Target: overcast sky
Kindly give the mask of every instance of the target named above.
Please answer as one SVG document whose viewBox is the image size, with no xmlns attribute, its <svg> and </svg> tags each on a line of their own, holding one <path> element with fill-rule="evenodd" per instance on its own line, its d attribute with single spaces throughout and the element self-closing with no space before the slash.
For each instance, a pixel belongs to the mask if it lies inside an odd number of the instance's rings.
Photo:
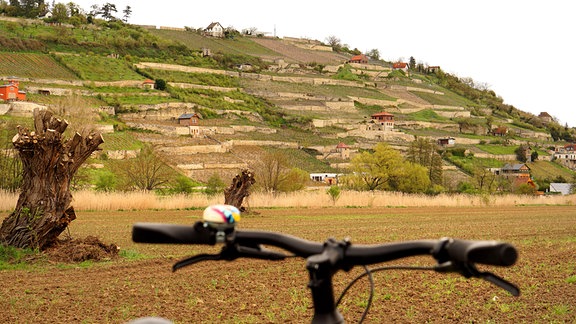
<svg viewBox="0 0 576 324">
<path fill-rule="evenodd" d="M 534 1 L 530 0 L 489 0 L 477 1 L 447 0 L 363 1 L 335 1 L 313 0 L 272 1 L 256 0 L 185 1 L 167 0 L 160 1 L 124 0 L 75 0 L 86 11 L 94 4 L 112 3 L 116 5 L 119 18 L 127 5 L 133 11 L 128 23 L 163 26 L 204 28 L 212 22 L 218 22 L 225 27 L 231 26 L 238 30 L 254 27 L 268 35 L 302 37 L 324 41 L 329 36 L 335 36 L 352 49 L 357 47 L 362 53 L 377 48 L 383 60 L 395 61 L 401 58 L 407 61 L 412 56 L 419 62 L 430 65 L 438 65 L 446 72 L 462 77 L 469 77 L 480 83 L 486 84 L 508 103 L 521 110 L 537 115 L 544 111 L 557 118 L 561 124 L 576 127 L 576 96 L 572 96 L 576 72 L 574 35 L 576 31 L 576 4 L 569 0 Z"/>
</svg>

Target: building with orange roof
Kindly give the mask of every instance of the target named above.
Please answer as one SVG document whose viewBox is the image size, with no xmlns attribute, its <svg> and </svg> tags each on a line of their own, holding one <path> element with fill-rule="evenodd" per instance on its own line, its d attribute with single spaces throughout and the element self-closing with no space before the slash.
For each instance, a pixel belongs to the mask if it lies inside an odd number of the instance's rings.
<svg viewBox="0 0 576 324">
<path fill-rule="evenodd" d="M 26 93 L 19 89 L 19 81 L 14 78 L 9 79 L 7 84 L 0 85 L 0 101 L 26 101 Z"/>
</svg>

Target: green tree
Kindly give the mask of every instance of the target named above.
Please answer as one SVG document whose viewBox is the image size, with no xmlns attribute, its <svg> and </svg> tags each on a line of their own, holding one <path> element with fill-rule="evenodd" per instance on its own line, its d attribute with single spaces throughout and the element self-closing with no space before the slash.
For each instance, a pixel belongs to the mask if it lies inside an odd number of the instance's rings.
<svg viewBox="0 0 576 324">
<path fill-rule="evenodd" d="M 428 169 L 421 165 L 414 163 L 406 162 L 402 164 L 400 172 L 393 177 L 390 182 L 390 186 L 392 190 L 410 193 L 421 193 L 426 191 L 430 188 L 431 184 L 430 178 L 428 176 Z"/>
<path fill-rule="evenodd" d="M 416 61 L 414 57 L 412 55 L 409 60 L 409 69 L 414 70 L 416 67 Z"/>
<path fill-rule="evenodd" d="M 341 191 L 340 187 L 336 185 L 331 185 L 326 191 L 326 192 L 329 196 L 333 204 L 334 206 L 340 197 L 341 193 Z"/>
<path fill-rule="evenodd" d="M 217 173 L 213 173 L 208 180 L 206 184 L 206 187 L 204 191 L 205 194 L 211 197 L 224 192 L 226 185 L 219 175 Z"/>
<path fill-rule="evenodd" d="M 516 148 L 514 152 L 515 152 L 517 160 L 521 162 L 526 162 L 527 160 L 527 153 L 529 149 L 529 146 L 523 144 Z"/>
<path fill-rule="evenodd" d="M 279 182 L 278 191 L 283 192 L 292 192 L 301 190 L 305 188 L 305 185 L 309 178 L 309 173 L 299 168 L 293 167 L 286 172 L 282 174 L 280 184 Z"/>
<path fill-rule="evenodd" d="M 68 19 L 69 18 L 68 13 L 68 9 L 66 5 L 61 3 L 56 3 L 52 9 L 52 17 L 47 21 L 60 24 L 65 23 Z"/>
<path fill-rule="evenodd" d="M 167 84 L 165 80 L 163 79 L 156 79 L 155 84 L 155 88 L 162 91 L 166 90 Z"/>
<path fill-rule="evenodd" d="M 487 128 L 487 132 L 489 135 L 492 130 L 494 119 L 492 116 L 487 116 L 485 120 L 485 123 Z"/>
<path fill-rule="evenodd" d="M 179 175 L 174 179 L 170 185 L 169 192 L 169 193 L 174 194 L 189 194 L 193 192 L 193 187 L 194 189 L 195 184 L 190 178 L 184 175 Z"/>
<path fill-rule="evenodd" d="M 416 163 L 425 167 L 428 169 L 428 175 L 431 183 L 435 185 L 442 184 L 443 177 L 442 164 L 442 158 L 436 149 L 436 144 L 430 140 L 422 138 L 418 138 L 412 142 L 408 150 L 407 156 L 407 160 L 411 162 Z"/>
<path fill-rule="evenodd" d="M 388 145 L 384 143 L 380 143 L 375 146 L 374 152 L 363 152 L 357 155 L 351 160 L 351 164 L 354 175 L 363 186 L 364 190 L 388 189 L 390 180 L 398 175 L 402 169 L 403 159 L 399 152 Z"/>
<path fill-rule="evenodd" d="M 253 167 L 257 181 L 256 183 L 265 191 L 274 193 L 281 192 L 289 192 L 303 189 L 309 177 L 308 173 L 300 169 L 291 166 L 290 158 L 283 151 L 272 151 L 264 154 L 260 161 Z"/>
<path fill-rule="evenodd" d="M 109 171 L 98 173 L 95 184 L 95 188 L 97 191 L 101 191 L 108 192 L 115 190 L 115 189 L 117 185 L 117 178 L 115 174 Z"/>
</svg>

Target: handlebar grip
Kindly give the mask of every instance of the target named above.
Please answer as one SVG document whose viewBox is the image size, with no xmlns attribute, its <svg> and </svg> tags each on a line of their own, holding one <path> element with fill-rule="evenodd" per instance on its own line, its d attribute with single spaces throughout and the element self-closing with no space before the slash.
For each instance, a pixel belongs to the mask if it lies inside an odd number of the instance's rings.
<svg viewBox="0 0 576 324">
<path fill-rule="evenodd" d="M 136 223 L 133 227 L 132 236 L 132 240 L 137 243 L 178 244 L 197 244 L 214 245 L 216 241 L 215 235 L 208 229 L 204 227 L 201 222 L 197 222 L 192 226 L 155 223 Z"/>
<path fill-rule="evenodd" d="M 445 247 L 450 259 L 459 262 L 469 262 L 500 266 L 511 266 L 517 261 L 518 254 L 515 248 L 511 244 L 494 241 L 479 241 L 457 240 L 451 240 Z"/>
</svg>

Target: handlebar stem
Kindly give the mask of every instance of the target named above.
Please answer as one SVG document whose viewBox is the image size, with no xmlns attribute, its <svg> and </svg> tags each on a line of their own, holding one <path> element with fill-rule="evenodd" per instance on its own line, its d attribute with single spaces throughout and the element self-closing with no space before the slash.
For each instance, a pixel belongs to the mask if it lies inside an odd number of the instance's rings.
<svg viewBox="0 0 576 324">
<path fill-rule="evenodd" d="M 309 273 L 310 280 L 308 286 L 311 290 L 315 313 L 311 323 L 344 323 L 343 317 L 336 308 L 332 280 L 333 274 L 342 267 L 342 262 L 346 249 L 350 244 L 348 240 L 342 241 L 338 241 L 330 239 L 325 242 L 322 253 L 308 257 L 306 267 Z"/>
</svg>

